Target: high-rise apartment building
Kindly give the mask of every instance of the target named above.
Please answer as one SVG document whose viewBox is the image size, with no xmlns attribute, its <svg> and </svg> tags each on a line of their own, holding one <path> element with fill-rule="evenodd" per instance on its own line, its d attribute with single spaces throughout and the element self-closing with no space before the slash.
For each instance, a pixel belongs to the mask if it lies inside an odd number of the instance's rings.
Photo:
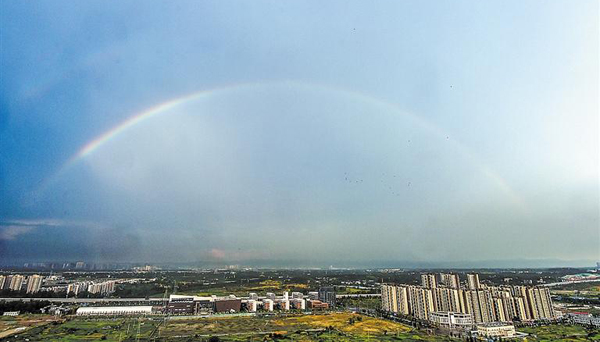
<svg viewBox="0 0 600 342">
<path fill-rule="evenodd" d="M 436 288 L 437 286 L 437 281 L 436 276 L 437 275 L 428 273 L 429 274 L 421 274 L 421 282 L 423 287 L 428 288 Z"/>
<path fill-rule="evenodd" d="M 469 288 L 473 287 L 479 289 L 464 289 L 441 286 L 433 287 L 428 274 L 420 278 L 425 286 L 382 284 L 382 306 L 384 310 L 427 320 L 431 312 L 453 312 L 471 315 L 474 323 L 505 322 L 517 319 L 524 321 L 547 319 L 554 319 L 555 315 L 549 291 L 547 288 L 520 286 L 480 286 L 478 276 L 470 273 L 467 283 Z"/>
<path fill-rule="evenodd" d="M 27 293 L 35 293 L 39 291 L 40 291 L 43 281 L 44 277 L 40 275 L 33 275 L 28 277 L 27 284 Z"/>
<path fill-rule="evenodd" d="M 417 318 L 425 320 L 429 318 L 429 313 L 436 311 L 435 309 L 432 290 L 431 289 L 415 286 L 409 286 L 408 290 L 409 296 L 409 305 L 411 313 L 410 314 Z"/>
<path fill-rule="evenodd" d="M 468 289 L 471 290 L 476 290 L 480 289 L 479 275 L 477 274 L 467 274 L 467 281 Z"/>
<path fill-rule="evenodd" d="M 20 291 L 22 287 L 23 283 L 25 279 L 24 276 L 20 275 L 13 275 L 10 281 L 9 289 L 15 291 Z"/>
<path fill-rule="evenodd" d="M 460 282 L 458 274 L 448 273 L 440 273 L 440 277 L 441 283 L 450 288 L 459 289 L 460 287 Z"/>
<path fill-rule="evenodd" d="M 530 307 L 531 315 L 532 320 L 538 319 L 553 318 L 555 314 L 552 305 L 549 289 L 546 288 L 535 287 L 527 289 L 527 296 Z"/>
</svg>

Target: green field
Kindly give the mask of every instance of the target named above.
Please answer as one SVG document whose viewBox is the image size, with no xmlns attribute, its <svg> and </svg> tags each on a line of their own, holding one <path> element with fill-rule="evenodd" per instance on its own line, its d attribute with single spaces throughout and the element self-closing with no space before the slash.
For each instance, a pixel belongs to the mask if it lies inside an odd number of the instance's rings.
<svg viewBox="0 0 600 342">
<path fill-rule="evenodd" d="M 327 313 L 311 315 L 238 316 L 225 316 L 205 318 L 185 318 L 173 319 L 164 324 L 159 317 L 148 319 L 123 318 L 111 319 L 105 318 L 93 319 L 73 318 L 64 322 L 51 322 L 44 325 L 30 327 L 29 329 L 4 339 L 12 341 L 57 341 L 61 342 L 90 341 L 208 341 L 217 337 L 222 341 L 301 341 L 305 342 L 318 341 L 326 342 L 331 341 L 354 342 L 363 341 L 461 341 L 444 336 L 431 335 L 398 323 L 350 313 Z M 596 329 L 592 330 L 578 326 L 550 325 L 538 327 L 523 327 L 516 330 L 532 334 L 523 340 L 532 342 L 553 341 L 600 341 L 600 330 Z"/>
<path fill-rule="evenodd" d="M 256 316 L 183 319 L 172 319 L 164 326 L 159 319 L 85 319 L 75 318 L 64 323 L 49 324 L 45 326 L 35 327 L 19 334 L 9 337 L 10 341 L 93 341 L 208 341 L 210 337 L 217 337 L 222 341 L 348 341 L 438 341 L 442 340 L 451 341 L 448 337 L 431 336 L 398 323 L 347 313 L 332 313 L 332 314 L 255 317 Z"/>
<path fill-rule="evenodd" d="M 600 329 L 590 329 L 580 326 L 556 325 L 547 325 L 549 326 L 531 327 L 525 327 L 517 329 L 520 333 L 521 331 L 532 335 L 526 338 L 527 341 L 600 341 Z"/>
<path fill-rule="evenodd" d="M 159 323 L 150 320 L 122 319 L 108 319 L 94 320 L 74 319 L 63 323 L 58 322 L 31 328 L 21 333 L 14 335 L 6 339 L 12 341 L 86 341 L 134 341 L 138 335 L 141 340 L 148 340 Z M 139 336 L 138 334 L 138 325 L 139 327 Z"/>
</svg>

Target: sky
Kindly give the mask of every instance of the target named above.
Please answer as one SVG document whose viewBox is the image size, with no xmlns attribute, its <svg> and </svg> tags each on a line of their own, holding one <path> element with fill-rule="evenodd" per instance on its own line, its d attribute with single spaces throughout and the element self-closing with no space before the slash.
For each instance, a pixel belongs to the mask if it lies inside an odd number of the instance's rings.
<svg viewBox="0 0 600 342">
<path fill-rule="evenodd" d="M 0 258 L 7 262 L 46 261 L 131 262 L 305 266 L 505 265 L 589 265 L 600 259 L 599 106 L 599 5 L 597 1 L 229 1 L 4 1 L 0 4 Z"/>
</svg>

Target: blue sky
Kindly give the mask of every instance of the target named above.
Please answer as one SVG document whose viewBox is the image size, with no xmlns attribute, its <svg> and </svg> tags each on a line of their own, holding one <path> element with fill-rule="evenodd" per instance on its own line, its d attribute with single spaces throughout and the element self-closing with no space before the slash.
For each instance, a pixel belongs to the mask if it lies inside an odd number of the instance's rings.
<svg viewBox="0 0 600 342">
<path fill-rule="evenodd" d="M 202 261 L 264 263 L 279 261 L 305 265 L 507 260 L 562 260 L 576 264 L 600 259 L 598 139 L 598 1 L 384 1 L 373 3 L 346 1 L 251 1 L 158 1 L 150 3 L 137 1 L 3 1 L 0 5 L 1 70 L 0 95 L 0 256 L 16 260 Z M 180 96 L 215 88 L 221 89 L 170 109 L 120 133 L 87 156 L 65 166 L 82 147 L 134 115 Z"/>
</svg>

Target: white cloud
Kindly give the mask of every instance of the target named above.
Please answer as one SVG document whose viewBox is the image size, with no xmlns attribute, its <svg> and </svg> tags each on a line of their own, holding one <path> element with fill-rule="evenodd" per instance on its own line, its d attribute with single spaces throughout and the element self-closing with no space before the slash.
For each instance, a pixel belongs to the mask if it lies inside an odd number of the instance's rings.
<svg viewBox="0 0 600 342">
<path fill-rule="evenodd" d="M 0 232 L 0 240 L 14 240 L 20 235 L 22 235 L 28 233 L 34 229 L 34 227 L 32 226 L 7 226 L 2 228 Z"/>
</svg>

